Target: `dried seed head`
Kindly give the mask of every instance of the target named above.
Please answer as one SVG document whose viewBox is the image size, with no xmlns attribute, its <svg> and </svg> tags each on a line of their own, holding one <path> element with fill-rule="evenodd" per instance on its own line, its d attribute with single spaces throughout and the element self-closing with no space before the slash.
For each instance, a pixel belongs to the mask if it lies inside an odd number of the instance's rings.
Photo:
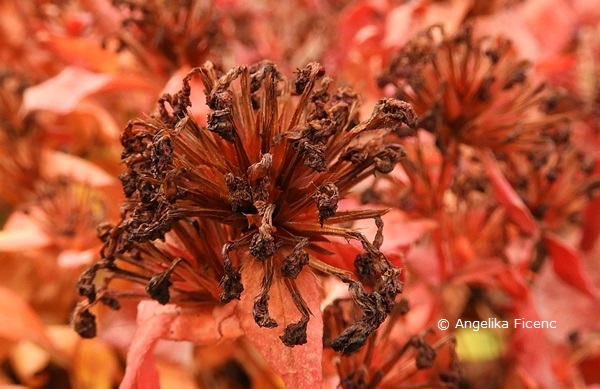
<svg viewBox="0 0 600 389">
<path fill-rule="evenodd" d="M 322 226 L 325 221 L 330 217 L 335 216 L 339 201 L 340 197 L 338 188 L 332 183 L 327 183 L 318 188 L 313 197 L 317 205 L 319 221 Z"/>
<path fill-rule="evenodd" d="M 415 349 L 417 350 L 417 354 L 415 359 L 417 368 L 420 369 L 427 369 L 433 366 L 435 359 L 437 354 L 434 348 L 427 343 L 421 336 L 416 336 L 412 338 L 410 342 Z"/>
<path fill-rule="evenodd" d="M 397 97 L 410 102 L 421 119 L 419 126 L 435 134 L 439 148 L 443 153 L 453 141 L 482 149 L 489 148 L 498 152 L 525 152 L 533 150 L 548 152 L 553 144 L 547 136 L 539 136 L 543 129 L 561 119 L 562 115 L 544 115 L 540 109 L 544 106 L 548 94 L 543 85 L 533 83 L 527 75 L 529 64 L 517 57 L 516 52 L 509 41 L 499 38 L 474 39 L 470 26 L 465 27 L 453 37 L 447 37 L 438 25 L 419 35 L 406 44 L 392 60 L 388 70 L 379 78 L 395 87 Z"/>
<path fill-rule="evenodd" d="M 280 338 L 285 345 L 289 347 L 293 347 L 297 345 L 302 345 L 307 343 L 307 326 L 309 321 L 307 317 L 303 317 L 300 321 L 287 326 L 284 330 L 284 334 Z"/>
<path fill-rule="evenodd" d="M 219 297 L 220 301 L 224 303 L 228 303 L 232 300 L 237 299 L 239 300 L 244 288 L 241 282 L 241 274 L 239 270 L 235 269 L 226 269 L 225 273 L 221 280 L 219 286 L 223 289 Z"/>
<path fill-rule="evenodd" d="M 303 249 L 308 243 L 308 239 L 304 239 L 296 245 L 291 253 L 284 258 L 283 264 L 281 268 L 281 272 L 282 276 L 289 278 L 295 279 L 300 273 L 303 267 L 309 263 L 309 255 Z"/>
<path fill-rule="evenodd" d="M 124 0 L 112 0 L 113 5 L 122 13 L 121 30 L 103 42 L 104 46 L 115 46 L 118 51 L 128 51 L 142 63 L 151 67 L 155 73 L 169 73 L 182 66 L 202 62 L 209 54 L 211 49 L 221 38 L 217 16 L 214 12 L 214 7 L 201 1 L 195 0 L 181 2 L 165 3 L 155 0 L 146 1 Z"/>
<path fill-rule="evenodd" d="M 505 166 L 506 176 L 534 217 L 544 224 L 545 228 L 557 232 L 569 225 L 576 224 L 584 208 L 595 196 L 591 190 L 600 180 L 597 174 L 587 169 L 587 162 L 575 146 L 569 143 L 564 143 L 556 146 L 553 151 L 541 157 L 537 155 L 530 155 L 526 157 L 519 155 L 511 155 L 506 157 Z"/>
<path fill-rule="evenodd" d="M 173 283 L 170 278 L 176 266 L 185 259 L 178 257 L 173 263 L 165 272 L 157 274 L 150 279 L 146 287 L 146 291 L 151 298 L 157 301 L 161 304 L 164 305 L 168 303 L 170 299 L 170 294 L 169 289 Z"/>
<path fill-rule="evenodd" d="M 23 203 L 33 195 L 37 183 L 41 178 L 42 167 L 41 162 L 41 155 L 43 142 L 42 138 L 43 134 L 39 129 L 36 116 L 30 113 L 24 117 L 21 107 L 24 92 L 28 85 L 25 75 L 21 75 L 17 69 L 10 69 L 4 64 L 0 72 L 0 110 L 2 117 L 0 121 L 0 152 L 3 157 L 0 161 L 0 180 L 4 183 L 11 183 L 0 186 L 0 208 L 5 211 Z"/>
<path fill-rule="evenodd" d="M 311 313 L 302 296 L 303 285 L 296 283 L 298 275 L 309 268 L 337 277 L 348 284 L 364 315 L 335 345 L 346 353 L 359 348 L 390 312 L 395 297 L 401 290 L 399 271 L 379 250 L 382 240 L 380 216 L 384 210 L 338 210 L 338 202 L 351 188 L 370 175 L 389 172 L 403 155 L 400 146 L 387 144 L 385 136 L 403 124 L 415 125 L 416 119 L 410 105 L 393 99 L 381 100 L 369 120 L 361 122 L 358 117 L 358 96 L 347 87 L 329 93 L 333 80 L 326 77 L 322 66 L 313 62 L 299 72 L 296 82 L 289 82 L 270 61 L 264 61 L 248 67 L 237 67 L 222 75 L 209 63 L 192 71 L 184 78 L 182 91 L 160 98 L 158 111 L 152 120 L 131 122 L 122 135 L 123 160 L 129 171 L 122 177 L 127 202 L 122 206 L 122 222 L 106 233 L 102 252 L 104 267 L 110 275 L 95 293 L 117 298 L 124 293 L 109 287 L 111 279 L 123 278 L 145 286 L 148 294 L 162 303 L 184 304 L 200 300 L 215 303 L 239 299 L 244 288 L 241 267 L 248 261 L 259 261 L 264 272 L 260 291 L 254 298 L 253 315 L 258 325 L 269 328 L 277 326 L 277 318 L 269 315 L 269 293 L 274 282 L 284 284 L 301 316 L 300 321 L 284 328 L 281 341 L 290 346 L 306 343 L 306 329 Z M 327 264 L 323 253 L 330 252 L 320 245 L 332 238 L 359 240 L 365 249 L 372 272 L 372 290 L 369 294 L 351 274 Z M 209 109 L 206 128 L 202 127 L 188 113 L 191 79 L 197 73 L 203 82 Z M 338 226 L 373 217 L 378 227 L 378 235 L 372 244 L 354 229 Z M 84 281 L 81 290 L 87 296 L 89 283 Z"/>
</svg>

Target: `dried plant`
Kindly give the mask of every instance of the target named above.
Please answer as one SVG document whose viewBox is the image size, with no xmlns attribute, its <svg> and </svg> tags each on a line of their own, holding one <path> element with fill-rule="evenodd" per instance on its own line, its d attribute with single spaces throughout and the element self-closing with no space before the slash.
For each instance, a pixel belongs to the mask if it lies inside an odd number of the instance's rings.
<svg viewBox="0 0 600 389">
<path fill-rule="evenodd" d="M 258 326 L 270 328 L 279 325 L 269 312 L 269 293 L 274 284 L 284 284 L 302 318 L 286 327 L 280 340 L 289 347 L 306 343 L 306 330 L 311 312 L 302 296 L 303 285 L 296 282 L 298 275 L 309 268 L 322 274 L 334 276 L 349 284 L 350 293 L 364 314 L 332 343 L 334 349 L 348 353 L 357 350 L 393 309 L 395 296 L 401 291 L 400 272 L 378 249 L 383 238 L 381 216 L 386 211 L 374 209 L 338 211 L 338 202 L 355 184 L 376 173 L 388 173 L 403 155 L 402 147 L 382 142 L 383 135 L 405 124 L 415 125 L 416 117 L 408 104 L 392 99 L 380 100 L 370 119 L 360 122 L 357 118 L 358 96 L 346 87 L 329 94 L 331 81 L 320 64 L 314 63 L 299 71 L 294 83 L 289 83 L 271 62 L 262 62 L 251 66 L 234 68 L 220 77 L 212 64 L 193 70 L 183 81 L 183 89 L 174 95 L 165 95 L 159 102 L 159 113 L 152 120 L 131 122 L 122 137 L 123 157 L 129 171 L 121 176 L 127 201 L 122 210 L 123 219 L 117 226 L 104 232 L 103 258 L 84 274 L 79 284 L 80 292 L 89 299 L 78 311 L 75 327 L 85 336 L 95 335 L 88 306 L 99 300 L 117 306 L 116 299 L 131 296 L 131 291 L 111 290 L 108 285 L 112 279 L 122 278 L 144 284 L 149 295 L 163 304 L 170 302 L 182 304 L 216 300 L 217 279 L 222 290 L 219 296 L 221 304 L 239 298 L 244 288 L 243 269 L 256 260 L 261 264 L 263 273 L 260 293 L 254 297 L 253 316 Z M 331 253 L 320 245 L 332 237 L 358 241 L 366 252 L 361 257 L 363 268 L 368 269 L 376 286 L 368 293 L 352 273 L 335 267 L 318 258 Z M 210 111 L 205 129 L 187 112 L 190 103 L 190 78 L 197 73 L 202 77 Z M 358 231 L 338 225 L 372 217 L 379 228 L 373 244 Z M 98 288 L 96 276 L 101 270 L 108 273 Z"/>
</svg>

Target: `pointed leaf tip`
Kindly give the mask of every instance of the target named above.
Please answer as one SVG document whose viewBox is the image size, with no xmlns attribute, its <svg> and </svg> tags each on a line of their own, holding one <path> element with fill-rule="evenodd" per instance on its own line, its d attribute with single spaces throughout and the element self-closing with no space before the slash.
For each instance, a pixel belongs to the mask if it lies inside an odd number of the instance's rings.
<svg viewBox="0 0 600 389">
<path fill-rule="evenodd" d="M 567 283 L 581 292 L 592 298 L 597 298 L 597 294 L 591 281 L 583 266 L 582 260 L 576 249 L 556 235 L 545 231 L 543 238 L 545 244 L 551 257 L 554 270 L 559 277 Z"/>
</svg>

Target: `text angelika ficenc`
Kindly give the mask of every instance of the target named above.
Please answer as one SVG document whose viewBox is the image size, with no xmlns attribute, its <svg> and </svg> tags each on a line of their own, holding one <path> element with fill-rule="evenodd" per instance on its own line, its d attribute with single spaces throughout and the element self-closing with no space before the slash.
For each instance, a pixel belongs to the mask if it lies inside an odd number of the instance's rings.
<svg viewBox="0 0 600 389">
<path fill-rule="evenodd" d="M 462 328 L 472 329 L 477 332 L 480 329 L 494 329 L 509 328 L 512 323 L 512 328 L 519 329 L 556 329 L 557 325 L 555 320 L 547 321 L 549 320 L 527 320 L 524 318 L 516 318 L 512 321 L 506 320 L 500 320 L 496 318 L 489 318 L 486 320 L 468 320 L 458 319 L 455 325 L 455 329 Z"/>
</svg>

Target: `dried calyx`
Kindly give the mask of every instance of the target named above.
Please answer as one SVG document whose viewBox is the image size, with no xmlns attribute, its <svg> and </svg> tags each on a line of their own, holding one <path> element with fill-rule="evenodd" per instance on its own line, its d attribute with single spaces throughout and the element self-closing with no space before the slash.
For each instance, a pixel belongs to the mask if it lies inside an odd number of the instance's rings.
<svg viewBox="0 0 600 389">
<path fill-rule="evenodd" d="M 298 72 L 295 82 L 288 82 L 272 62 L 264 61 L 248 67 L 237 67 L 222 75 L 210 62 L 191 71 L 183 80 L 183 88 L 175 95 L 164 95 L 159 101 L 158 113 L 152 120 L 131 122 L 122 135 L 123 160 L 129 171 L 120 177 L 128 200 L 123 206 L 121 223 L 104 232 L 103 258 L 83 276 L 79 287 L 88 300 L 80 310 L 93 304 L 97 295 L 127 294 L 109 288 L 110 279 L 125 278 L 146 285 L 146 290 L 161 303 L 183 304 L 196 301 L 202 296 L 225 303 L 240 298 L 244 287 L 241 268 L 246 261 L 259 261 L 263 269 L 261 289 L 254 298 L 253 313 L 257 325 L 270 328 L 277 326 L 277 319 L 269 315 L 269 292 L 275 282 L 283 283 L 301 316 L 299 321 L 285 327 L 281 339 L 288 347 L 305 343 L 307 326 L 311 312 L 302 296 L 303 285 L 297 282 L 298 275 L 309 267 L 320 274 L 332 275 L 349 284 L 350 293 L 363 312 L 363 316 L 336 339 L 335 348 L 347 353 L 359 348 L 393 308 L 396 295 L 401 292 L 400 271 L 379 250 L 382 240 L 382 209 L 338 210 L 339 200 L 355 185 L 372 174 L 387 174 L 404 155 L 402 146 L 384 142 L 384 135 L 405 126 L 414 127 L 418 121 L 408 103 L 393 99 L 380 100 L 369 119 L 361 122 L 358 118 L 359 97 L 350 88 L 339 88 L 330 93 L 331 80 L 321 65 L 313 62 Z M 360 262 L 371 269 L 372 287 L 368 292 L 354 274 L 327 264 L 327 254 L 333 254 L 321 245 L 331 239 L 359 240 L 365 250 Z M 191 79 L 198 74 L 205 87 L 206 101 L 210 110 L 205 128 L 190 114 Z M 361 219 L 376 219 L 378 233 L 373 243 L 352 228 L 340 227 Z M 95 266 L 109 272 L 102 287 L 90 293 Z M 197 242 L 207 236 L 212 237 L 208 244 Z"/>
</svg>

